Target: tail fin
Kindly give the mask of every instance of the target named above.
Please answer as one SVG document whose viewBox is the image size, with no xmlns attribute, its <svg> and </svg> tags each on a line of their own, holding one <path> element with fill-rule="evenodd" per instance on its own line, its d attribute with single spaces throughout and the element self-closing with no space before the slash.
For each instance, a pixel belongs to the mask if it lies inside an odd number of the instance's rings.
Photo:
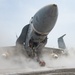
<svg viewBox="0 0 75 75">
<path fill-rule="evenodd" d="M 64 41 L 63 38 L 66 34 L 62 35 L 62 36 L 58 38 L 58 47 L 64 49 L 66 49 L 66 46 Z"/>
</svg>

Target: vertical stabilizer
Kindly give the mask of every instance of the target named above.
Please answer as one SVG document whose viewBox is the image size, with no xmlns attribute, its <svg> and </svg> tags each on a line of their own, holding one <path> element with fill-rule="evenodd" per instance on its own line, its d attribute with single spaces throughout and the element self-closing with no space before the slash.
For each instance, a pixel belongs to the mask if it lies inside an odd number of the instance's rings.
<svg viewBox="0 0 75 75">
<path fill-rule="evenodd" d="M 58 47 L 64 49 L 66 49 L 66 46 L 64 41 L 63 38 L 66 34 L 62 35 L 62 36 L 58 38 Z"/>
</svg>

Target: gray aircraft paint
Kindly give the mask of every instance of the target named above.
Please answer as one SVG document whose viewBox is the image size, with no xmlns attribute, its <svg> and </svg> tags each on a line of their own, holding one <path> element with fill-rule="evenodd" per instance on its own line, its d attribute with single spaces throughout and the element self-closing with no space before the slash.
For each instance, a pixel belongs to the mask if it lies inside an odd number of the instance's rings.
<svg viewBox="0 0 75 75">
<path fill-rule="evenodd" d="M 56 22 L 58 15 L 58 10 L 57 5 L 53 4 L 52 5 L 48 5 L 42 8 L 34 15 L 33 19 L 32 23 L 33 21 L 33 26 L 38 33 L 44 34 L 48 34 L 53 28 Z"/>
<path fill-rule="evenodd" d="M 34 38 L 35 41 L 40 41 L 40 38 L 41 40 L 44 40 L 49 32 L 52 30 L 56 22 L 58 16 L 58 8 L 57 8 L 57 5 L 53 4 L 52 5 L 48 5 L 42 8 L 33 16 L 33 18 L 32 18 L 30 25 L 31 25 L 32 28 L 32 32 L 31 35 Z M 38 34 L 42 34 L 40 36 L 38 36 L 34 32 L 38 33 Z M 43 35 L 43 36 L 42 36 Z"/>
<path fill-rule="evenodd" d="M 58 38 L 58 47 L 64 49 L 66 49 L 66 46 L 64 41 L 63 38 L 66 34 L 62 35 L 62 36 Z"/>
<path fill-rule="evenodd" d="M 36 42 L 38 44 L 35 49 L 35 50 L 38 49 L 38 51 L 44 49 L 42 48 L 46 45 L 47 41 L 47 37 L 48 33 L 52 30 L 55 25 L 58 15 L 58 9 L 56 4 L 51 4 L 53 5 L 48 5 L 40 9 L 31 19 L 27 33 L 25 36 L 26 36 L 26 38 L 24 42 L 25 49 L 27 50 L 31 50 L 29 46 L 29 41 L 33 39 L 33 42 Z"/>
</svg>

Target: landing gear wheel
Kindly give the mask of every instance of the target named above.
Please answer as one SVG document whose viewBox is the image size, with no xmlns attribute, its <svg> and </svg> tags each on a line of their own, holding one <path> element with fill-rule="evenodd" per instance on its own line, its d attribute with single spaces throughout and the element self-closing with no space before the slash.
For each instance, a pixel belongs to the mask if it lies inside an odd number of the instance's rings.
<svg viewBox="0 0 75 75">
<path fill-rule="evenodd" d="M 39 61 L 40 66 L 45 66 L 47 64 L 43 61 Z"/>
</svg>

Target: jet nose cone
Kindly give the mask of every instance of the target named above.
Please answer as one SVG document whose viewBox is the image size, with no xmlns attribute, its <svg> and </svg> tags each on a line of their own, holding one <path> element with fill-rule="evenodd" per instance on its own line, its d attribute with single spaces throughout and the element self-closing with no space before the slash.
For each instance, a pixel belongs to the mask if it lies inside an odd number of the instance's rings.
<svg viewBox="0 0 75 75">
<path fill-rule="evenodd" d="M 50 9 L 50 14 L 51 16 L 55 16 L 58 15 L 58 8 L 56 4 L 52 4 L 51 9 L 50 7 L 51 11 Z"/>
<path fill-rule="evenodd" d="M 55 4 L 52 5 L 55 7 L 57 7 L 57 5 Z"/>
<path fill-rule="evenodd" d="M 51 31 L 55 24 L 57 19 L 58 13 L 58 8 L 56 4 L 50 4 L 52 5 L 48 5 L 42 8 L 35 14 L 33 18 L 33 22 L 34 28 L 38 31 L 42 33 L 47 33 Z"/>
<path fill-rule="evenodd" d="M 57 10 L 57 6 L 58 5 L 54 4 L 52 5 L 52 9 Z"/>
</svg>

